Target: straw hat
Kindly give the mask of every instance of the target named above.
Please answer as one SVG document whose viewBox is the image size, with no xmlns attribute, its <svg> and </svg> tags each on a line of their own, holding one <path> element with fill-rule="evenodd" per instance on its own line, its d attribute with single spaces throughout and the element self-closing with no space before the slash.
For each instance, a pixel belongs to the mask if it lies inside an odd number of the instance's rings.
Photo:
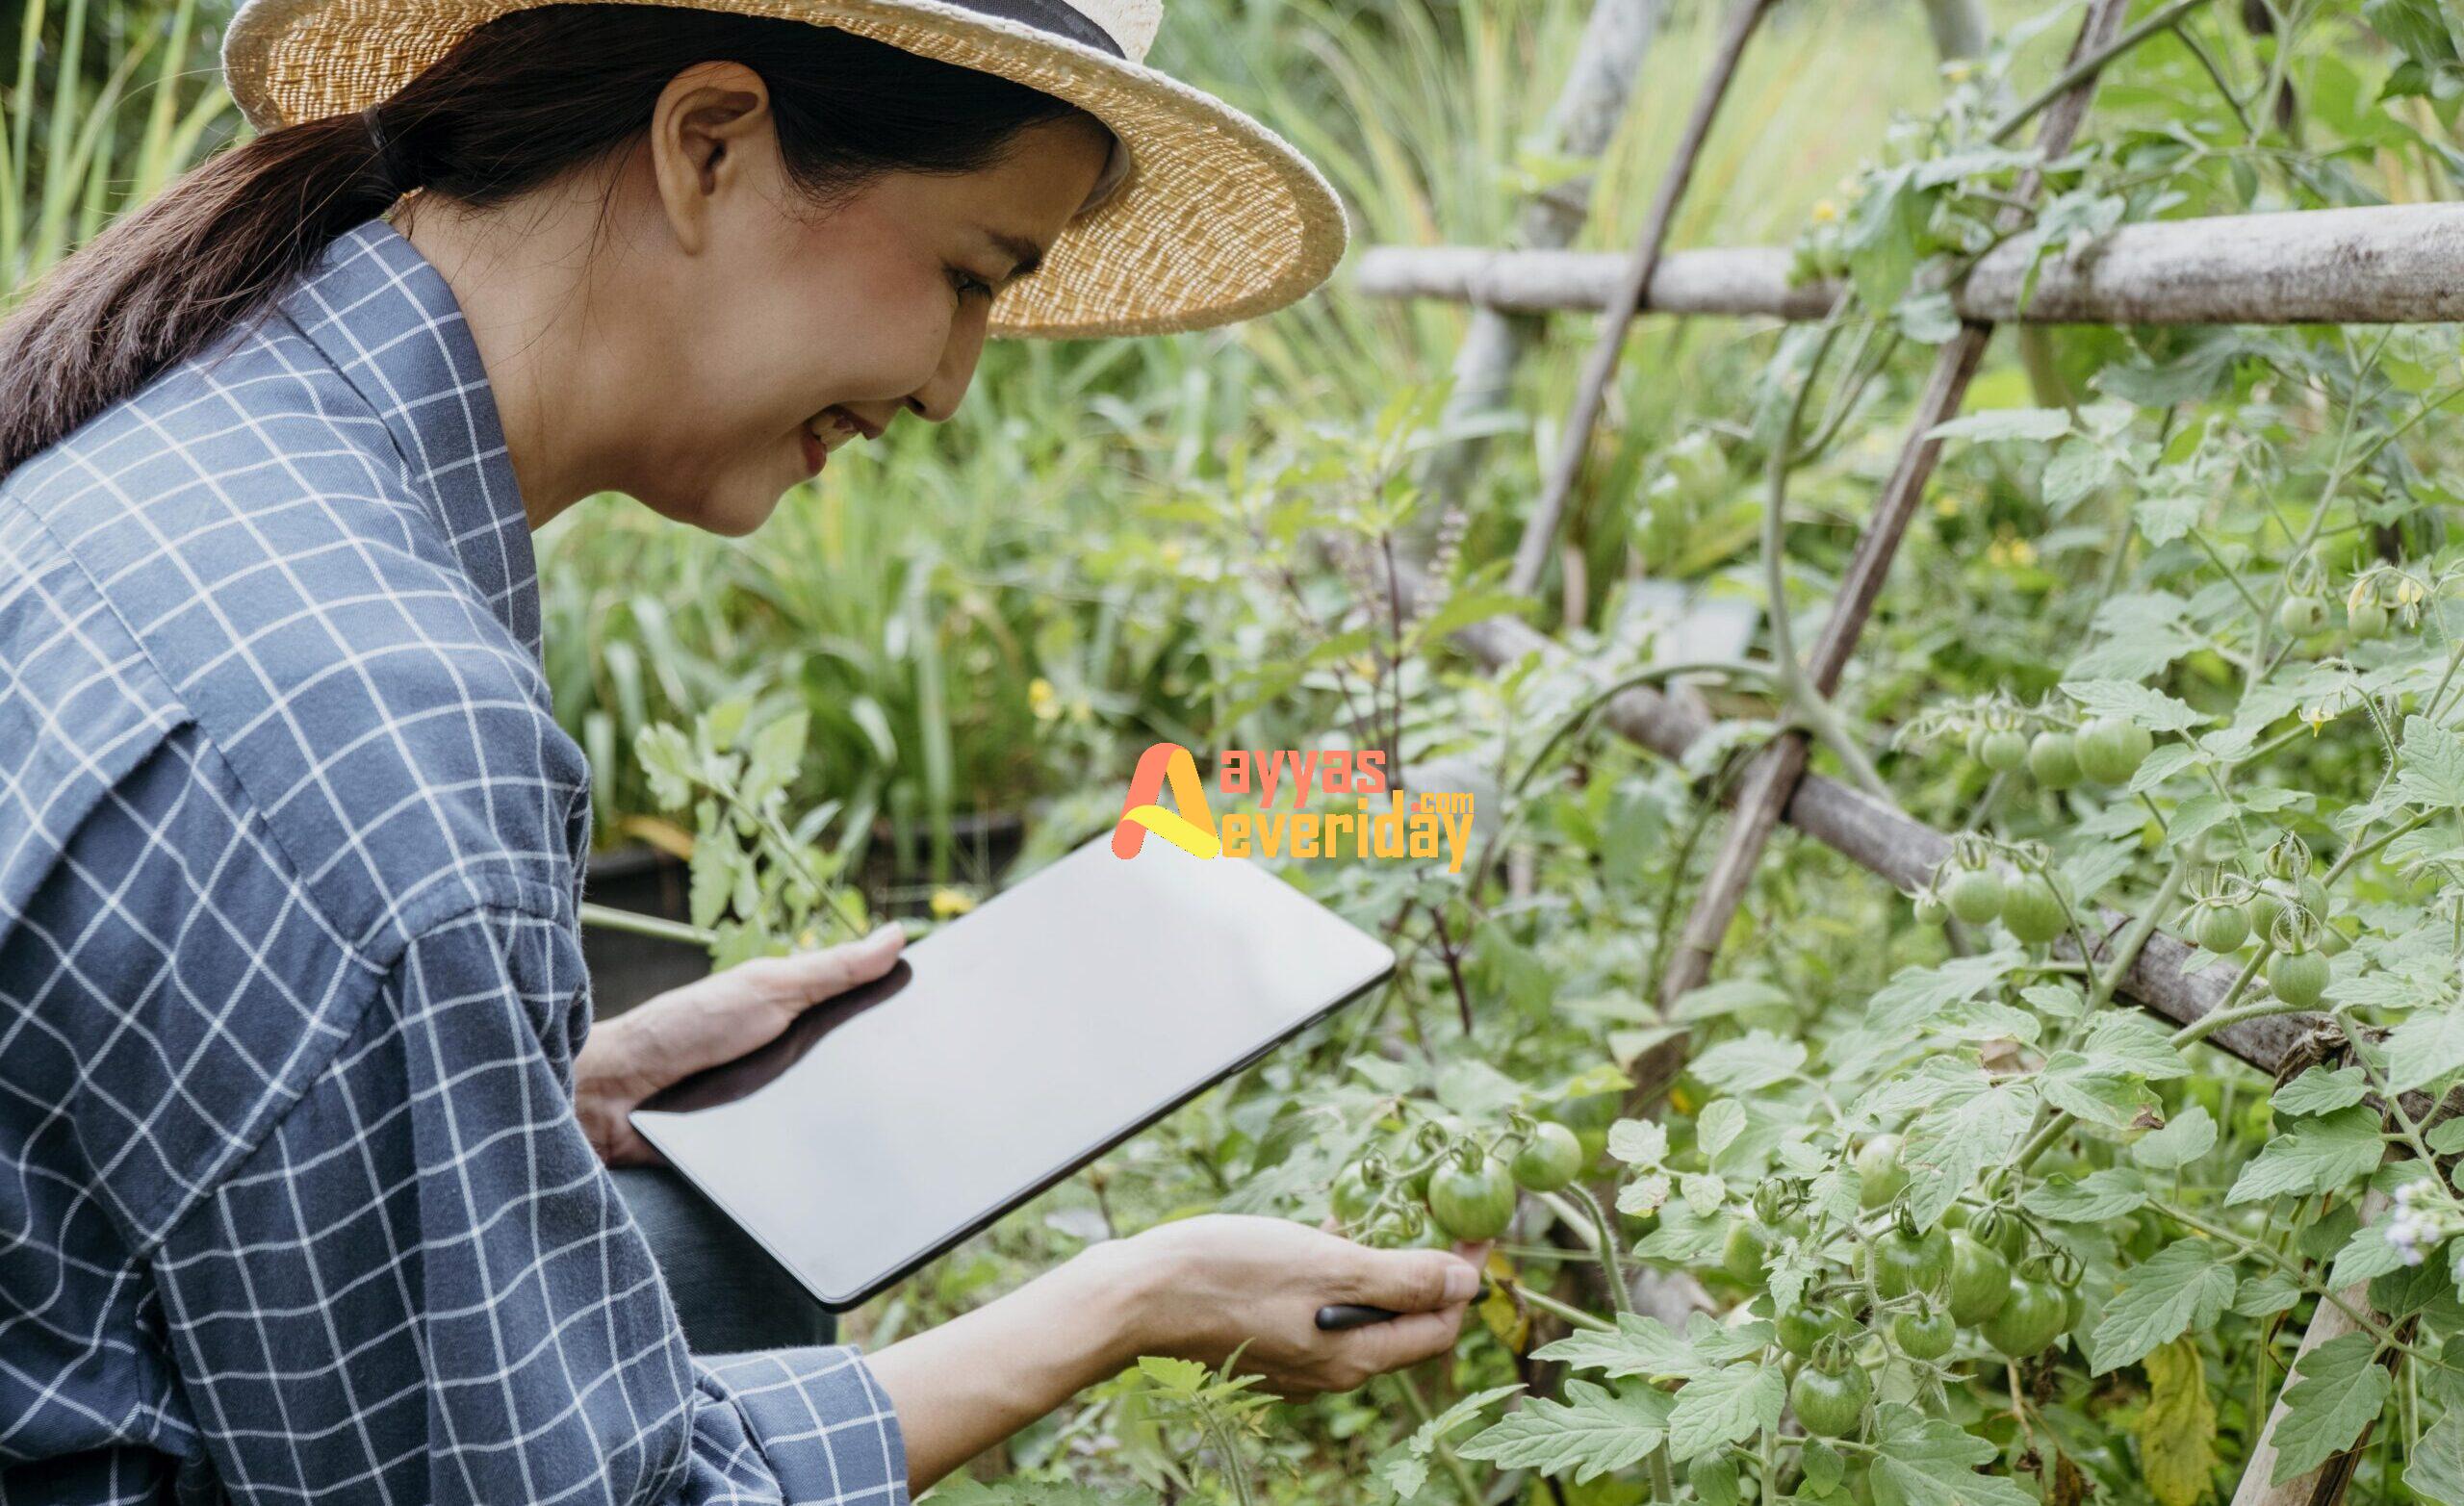
<svg viewBox="0 0 2464 1506">
<path fill-rule="evenodd" d="M 1161 0 L 606 0 L 610 3 L 679 3 L 833 26 L 944 62 L 1006 77 L 1075 104 L 1109 125 L 1117 140 L 1103 180 L 1032 276 L 1001 290 L 988 313 L 991 335 L 1141 335 L 1209 326 L 1265 314 L 1299 299 L 1326 278 L 1343 253 L 1348 234 L 1343 209 L 1324 178 L 1287 141 L 1244 113 L 1142 63 L 1161 20 Z M 221 55 L 228 88 L 246 118 L 261 131 L 363 109 L 393 93 L 484 21 L 547 0 L 245 0 L 226 32 Z"/>
</svg>

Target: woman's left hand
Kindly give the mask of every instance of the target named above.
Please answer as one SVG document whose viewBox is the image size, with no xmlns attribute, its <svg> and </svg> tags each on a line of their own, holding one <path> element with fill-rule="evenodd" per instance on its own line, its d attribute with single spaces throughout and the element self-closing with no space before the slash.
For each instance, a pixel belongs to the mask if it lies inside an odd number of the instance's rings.
<svg viewBox="0 0 2464 1506">
<path fill-rule="evenodd" d="M 904 945 L 904 932 L 889 922 L 861 940 L 786 957 L 756 958 L 660 995 L 592 1028 L 575 1064 L 576 1113 L 602 1161 L 609 1166 L 663 1164 L 660 1155 L 631 1128 L 629 1112 L 664 1088 L 700 1070 L 736 1059 L 770 1042 L 810 1007 L 883 976 L 895 962 Z"/>
</svg>

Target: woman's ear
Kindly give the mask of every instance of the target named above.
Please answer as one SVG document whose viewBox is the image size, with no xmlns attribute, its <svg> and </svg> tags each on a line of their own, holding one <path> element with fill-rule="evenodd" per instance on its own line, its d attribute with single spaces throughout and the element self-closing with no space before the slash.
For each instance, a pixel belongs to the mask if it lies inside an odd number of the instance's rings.
<svg viewBox="0 0 2464 1506">
<path fill-rule="evenodd" d="M 756 71 L 736 62 L 716 61 L 693 64 L 671 79 L 654 104 L 650 130 L 651 168 L 662 208 L 680 247 L 688 254 L 698 254 L 706 244 L 715 206 L 722 194 L 751 191 L 757 171 L 756 154 L 765 146 L 775 151 L 774 124 L 765 83 Z"/>
</svg>

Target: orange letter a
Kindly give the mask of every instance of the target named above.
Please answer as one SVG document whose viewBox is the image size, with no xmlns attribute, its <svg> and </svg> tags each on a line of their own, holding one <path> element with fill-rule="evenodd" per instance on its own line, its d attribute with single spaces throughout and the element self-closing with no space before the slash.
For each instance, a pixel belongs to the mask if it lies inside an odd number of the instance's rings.
<svg viewBox="0 0 2464 1506">
<path fill-rule="evenodd" d="M 1143 752 L 1136 767 L 1111 846 L 1116 856 L 1126 859 L 1138 855 L 1149 830 L 1200 858 L 1219 857 L 1222 848 L 1203 785 L 1190 752 L 1175 743 L 1158 742 Z M 1168 779 L 1179 814 L 1155 803 Z"/>
</svg>

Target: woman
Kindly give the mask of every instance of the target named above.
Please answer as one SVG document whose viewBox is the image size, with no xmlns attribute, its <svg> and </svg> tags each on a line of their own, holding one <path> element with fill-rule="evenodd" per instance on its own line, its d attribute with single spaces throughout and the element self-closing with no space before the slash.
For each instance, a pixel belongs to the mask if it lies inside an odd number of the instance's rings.
<svg viewBox="0 0 2464 1506">
<path fill-rule="evenodd" d="M 550 714 L 530 531 L 585 495 L 619 491 L 683 523 L 742 535 L 844 441 L 956 413 L 986 335 L 1190 328 L 1280 306 L 1322 280 L 1342 246 L 1341 217 L 1317 175 L 1262 127 L 1141 64 L 1156 18 L 1148 0 L 732 0 L 701 9 L 396 0 L 249 0 L 225 39 L 231 89 L 263 134 L 206 164 L 62 266 L 0 330 L 0 1497 L 14 1500 L 884 1501 L 893 1505 L 1139 1352 L 1243 1359 L 1281 1390 L 1343 1387 L 1450 1346 L 1476 1275 L 1458 1254 L 1375 1251 L 1274 1219 L 1200 1217 L 1097 1246 L 971 1315 L 867 1357 L 827 1344 L 698 1359 L 605 1162 L 635 1157 L 624 1110 L 686 1069 L 758 1045 L 801 1008 L 888 968 L 898 936 L 744 967 L 591 1034 L 576 908 L 589 829 L 586 767 Z M 1394 1323 L 1324 1336 L 1310 1315 L 1331 1300 L 1397 1308 Z"/>
</svg>

